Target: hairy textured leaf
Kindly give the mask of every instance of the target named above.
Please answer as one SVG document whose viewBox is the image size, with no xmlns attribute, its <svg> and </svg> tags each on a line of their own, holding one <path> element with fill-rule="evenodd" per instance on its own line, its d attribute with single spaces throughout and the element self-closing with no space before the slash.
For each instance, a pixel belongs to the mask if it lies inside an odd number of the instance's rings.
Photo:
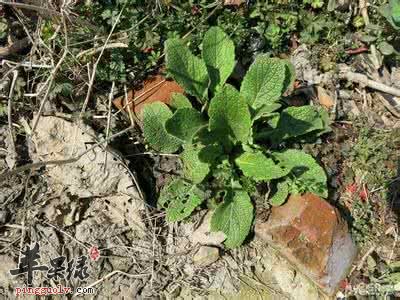
<svg viewBox="0 0 400 300">
<path fill-rule="evenodd" d="M 211 131 L 216 131 L 223 138 L 227 136 L 231 136 L 236 140 L 243 142 L 247 142 L 250 136 L 251 124 L 250 113 L 247 104 L 240 96 L 238 91 L 233 87 L 229 85 L 225 85 L 221 90 L 211 101 L 208 113 L 210 118 L 209 127 Z"/>
<path fill-rule="evenodd" d="M 259 55 L 250 67 L 243 80 L 240 92 L 249 105 L 255 109 L 267 104 L 273 103 L 280 99 L 283 92 L 287 89 L 288 81 L 286 76 L 287 72 L 287 62 L 277 59 L 268 57 L 264 55 Z"/>
<path fill-rule="evenodd" d="M 279 206 L 283 204 L 286 200 L 288 196 L 289 192 L 289 187 L 287 182 L 285 181 L 281 182 L 280 181 L 277 185 L 277 190 L 275 194 L 270 198 L 270 203 L 274 206 Z"/>
<path fill-rule="evenodd" d="M 296 77 L 296 71 L 294 65 L 288 60 L 282 60 L 282 61 L 285 65 L 285 72 L 286 70 L 285 76 L 285 80 L 284 85 L 283 92 L 288 93 L 292 92 L 293 88 L 294 88 L 294 84 Z"/>
<path fill-rule="evenodd" d="M 317 131 L 326 130 L 327 128 L 326 122 L 318 109 L 308 105 L 309 106 L 293 107 L 289 107 L 282 111 L 278 124 L 276 128 L 271 135 L 271 139 L 277 142 L 279 142 L 284 139 L 300 136 L 308 133 L 313 131 Z"/>
<path fill-rule="evenodd" d="M 167 221 L 170 222 L 180 221 L 188 217 L 194 210 L 197 207 L 202 203 L 204 199 L 202 191 L 200 190 L 194 185 L 187 183 L 181 179 L 175 179 L 163 188 L 160 194 L 158 201 L 158 207 L 166 210 Z"/>
<path fill-rule="evenodd" d="M 272 113 L 277 110 L 281 107 L 281 104 L 277 103 L 269 103 L 271 104 L 266 104 L 260 107 L 256 110 L 253 113 L 252 120 L 255 121 L 261 118 L 268 116 Z"/>
<path fill-rule="evenodd" d="M 200 151 L 204 149 L 204 147 L 197 147 L 193 145 L 188 145 L 185 149 L 180 156 L 182 160 L 184 168 L 183 169 L 185 178 L 189 179 L 194 183 L 199 183 L 203 181 L 210 171 L 210 165 L 206 162 L 202 161 L 199 156 Z"/>
<path fill-rule="evenodd" d="M 171 97 L 171 101 L 170 105 L 173 109 L 188 108 L 192 108 L 192 104 L 191 103 L 187 97 L 180 93 L 173 93 Z"/>
<path fill-rule="evenodd" d="M 222 146 L 218 144 L 214 145 L 208 145 L 202 148 L 201 149 L 199 152 L 199 157 L 200 161 L 205 162 L 211 165 L 215 163 L 219 157 L 220 157 L 224 154 Z"/>
<path fill-rule="evenodd" d="M 211 225 L 211 231 L 223 231 L 227 237 L 224 244 L 229 248 L 234 248 L 241 245 L 249 233 L 253 218 L 253 207 L 250 198 L 246 192 L 242 190 L 237 190 L 233 191 L 228 191 L 222 203 L 217 208 L 212 216 Z"/>
<path fill-rule="evenodd" d="M 143 109 L 143 133 L 146 140 L 153 149 L 160 152 L 167 153 L 172 153 L 178 150 L 181 145 L 182 144 L 180 140 L 169 134 L 167 132 L 165 128 L 165 123 L 172 117 L 172 113 L 168 107 L 164 103 L 160 102 L 156 102 L 149 104 L 145 105 Z"/>
<path fill-rule="evenodd" d="M 398 26 L 400 26 L 400 1 L 398 0 L 390 0 L 389 2 L 391 9 L 392 18 L 394 23 Z"/>
<path fill-rule="evenodd" d="M 191 142 L 193 137 L 198 130 L 202 127 L 206 125 L 207 123 L 202 117 L 200 113 L 196 110 L 192 108 L 182 108 L 177 110 L 174 114 L 166 123 L 166 129 L 168 133 L 183 141 L 187 143 Z"/>
<path fill-rule="evenodd" d="M 393 6 L 389 3 L 385 4 L 383 4 L 378 8 L 378 12 L 383 16 L 384 16 L 394 29 L 400 30 L 400 22 L 398 15 L 393 15 Z M 391 2 L 395 2 L 399 0 L 391 0 Z"/>
<path fill-rule="evenodd" d="M 209 79 L 206 67 L 204 61 L 193 55 L 181 39 L 168 39 L 165 44 L 166 60 L 166 65 L 168 73 L 172 76 L 175 81 L 184 88 L 186 92 L 201 99 L 203 99 L 205 93 L 208 87 Z"/>
<path fill-rule="evenodd" d="M 291 149 L 282 152 L 276 152 L 272 155 L 278 160 L 280 165 L 286 168 L 291 170 L 291 173 L 294 177 L 297 183 L 297 184 L 301 184 L 304 189 L 310 192 L 312 192 L 323 197 L 327 197 L 328 193 L 327 186 L 327 178 L 326 174 L 324 170 L 316 161 L 312 156 L 303 152 L 299 150 Z"/>
<path fill-rule="evenodd" d="M 268 158 L 261 152 L 245 152 L 237 158 L 236 157 L 235 162 L 242 171 L 245 176 L 252 178 L 257 181 L 268 181 L 286 176 L 290 172 L 290 168 L 287 168 L 283 165 L 277 165 L 272 159 Z"/>
<path fill-rule="evenodd" d="M 202 57 L 206 64 L 209 76 L 211 80 L 211 84 L 210 88 L 215 91 L 215 88 L 224 84 L 232 72 L 234 68 L 235 62 L 235 48 L 233 43 L 227 35 L 221 28 L 217 27 L 211 27 L 206 33 L 204 38 L 203 43 Z"/>
<path fill-rule="evenodd" d="M 204 145 L 220 145 L 222 149 L 226 152 L 230 152 L 233 146 L 233 142 L 231 138 L 227 135 L 216 131 L 210 131 L 208 127 L 204 127 L 197 131 L 193 139 L 192 143 L 196 144 L 196 143 Z"/>
</svg>

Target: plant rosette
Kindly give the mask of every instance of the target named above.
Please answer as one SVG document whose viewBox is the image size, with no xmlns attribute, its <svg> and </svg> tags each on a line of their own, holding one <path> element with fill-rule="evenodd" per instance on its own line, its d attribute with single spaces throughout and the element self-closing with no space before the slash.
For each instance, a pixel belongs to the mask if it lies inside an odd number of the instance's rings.
<svg viewBox="0 0 400 300">
<path fill-rule="evenodd" d="M 226 82 L 233 71 L 235 64 L 235 47 L 229 36 L 218 27 L 212 27 L 206 33 L 203 40 L 201 57 L 194 56 L 181 39 L 167 39 L 165 46 L 167 73 L 184 89 L 187 96 L 175 93 L 169 106 L 161 102 L 156 102 L 146 105 L 142 110 L 143 131 L 146 142 L 153 149 L 161 153 L 178 153 L 183 164 L 183 176 L 174 179 L 162 188 L 158 201 L 159 208 L 165 209 L 167 222 L 175 222 L 188 218 L 198 207 L 207 205 L 210 209 L 214 209 L 211 224 L 212 231 L 222 231 L 226 234 L 225 247 L 232 248 L 240 246 L 249 234 L 253 222 L 254 212 L 251 189 L 248 188 L 249 182 L 254 186 L 261 183 L 268 183 L 272 191 L 268 201 L 275 206 L 282 205 L 290 194 L 310 192 L 327 198 L 327 178 L 325 172 L 312 156 L 299 150 L 282 148 L 282 146 L 295 139 L 301 139 L 319 136 L 329 130 L 328 114 L 325 110 L 310 105 L 298 107 L 285 107 L 282 96 L 293 85 L 295 77 L 293 66 L 286 60 L 271 58 L 265 55 L 258 55 L 250 67 L 238 89 Z"/>
</svg>

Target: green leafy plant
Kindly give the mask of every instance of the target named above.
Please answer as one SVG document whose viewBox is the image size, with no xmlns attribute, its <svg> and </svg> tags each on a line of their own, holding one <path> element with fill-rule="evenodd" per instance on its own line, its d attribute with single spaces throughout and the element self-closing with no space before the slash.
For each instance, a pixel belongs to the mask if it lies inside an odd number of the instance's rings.
<svg viewBox="0 0 400 300">
<path fill-rule="evenodd" d="M 361 38 L 362 41 L 368 44 L 375 44 L 379 50 L 382 55 L 386 56 L 391 55 L 396 53 L 397 55 L 397 52 L 393 46 L 387 41 L 389 41 L 385 34 L 384 29 L 382 26 L 374 24 L 368 24 L 365 28 L 365 34 L 362 35 Z"/>
<path fill-rule="evenodd" d="M 384 16 L 388 22 L 392 25 L 393 28 L 399 30 L 400 28 L 400 1 L 398 0 L 389 0 L 389 3 L 382 5 L 379 9 L 380 14 Z"/>
<path fill-rule="evenodd" d="M 305 4 L 309 4 L 314 8 L 322 8 L 324 4 L 324 1 L 322 0 L 303 0 L 304 5 Z"/>
<path fill-rule="evenodd" d="M 146 141 L 155 150 L 166 153 L 171 153 L 184 149 L 179 153 L 183 164 L 183 177 L 173 180 L 161 190 L 158 205 L 165 209 L 167 221 L 179 221 L 189 216 L 199 206 L 208 200 L 209 206 L 216 206 L 211 223 L 212 230 L 224 232 L 226 236 L 225 245 L 229 248 L 240 246 L 249 233 L 254 215 L 254 210 L 250 195 L 244 187 L 250 182 L 257 184 L 268 183 L 274 190 L 269 200 L 272 205 L 282 205 L 290 193 L 313 192 L 323 197 L 327 196 L 326 176 L 324 171 L 311 156 L 299 150 L 281 148 L 285 143 L 289 143 L 299 137 L 318 136 L 328 130 L 328 118 L 326 112 L 312 106 L 292 107 L 284 107 L 281 99 L 283 93 L 290 89 L 294 81 L 294 73 L 292 65 L 287 61 L 262 55 L 258 55 L 245 76 L 239 90 L 230 84 L 226 83 L 235 66 L 235 51 L 234 44 L 223 30 L 218 27 L 211 27 L 204 36 L 201 57 L 194 56 L 181 39 L 167 39 L 165 47 L 167 73 L 182 86 L 193 101 L 181 94 L 174 94 L 170 107 L 163 103 L 157 102 L 145 106 L 143 110 L 143 130 Z"/>
</svg>

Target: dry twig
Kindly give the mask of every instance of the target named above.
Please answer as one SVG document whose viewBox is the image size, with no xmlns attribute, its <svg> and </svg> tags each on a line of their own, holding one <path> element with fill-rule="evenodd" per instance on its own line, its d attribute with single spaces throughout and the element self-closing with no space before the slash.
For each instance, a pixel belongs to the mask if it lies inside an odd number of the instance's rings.
<svg viewBox="0 0 400 300">
<path fill-rule="evenodd" d="M 97 48 L 93 48 L 85 50 L 79 53 L 76 57 L 78 59 L 86 55 L 86 56 L 90 56 L 102 51 L 102 49 L 103 47 L 99 47 Z M 108 49 L 123 48 L 128 48 L 128 45 L 124 43 L 118 42 L 114 42 L 116 43 L 110 43 L 105 46 L 104 47 L 104 49 Z"/>
<path fill-rule="evenodd" d="M 58 71 L 65 59 L 68 52 L 68 37 L 67 28 L 65 20 L 65 18 L 63 15 L 63 20 L 65 35 L 65 43 L 64 47 L 63 54 L 59 61 L 55 67 L 52 71 L 49 78 L 46 82 L 47 83 L 48 81 L 47 89 L 45 94 L 42 100 L 36 117 L 32 127 L 32 133 L 34 133 L 38 124 L 38 122 L 40 118 L 45 105 L 47 103 L 48 97 L 52 88 L 55 77 Z M 42 88 L 38 93 L 38 95 L 40 95 L 42 90 Z"/>
<path fill-rule="evenodd" d="M 13 73 L 13 78 L 10 89 L 9 93 L 8 102 L 8 120 L 9 136 L 11 148 L 11 153 L 13 161 L 15 162 L 16 158 L 16 150 L 15 146 L 13 130 L 12 121 L 12 98 L 13 98 L 16 81 L 18 77 L 18 70 L 14 70 Z"/>
<path fill-rule="evenodd" d="M 108 110 L 107 120 L 106 135 L 106 141 L 109 135 L 110 128 L 111 122 L 111 107 L 114 91 L 115 86 L 115 82 L 113 80 L 111 90 L 109 95 Z M 104 161 L 104 169 L 105 171 L 107 165 L 107 161 L 108 155 L 107 157 L 108 152 L 106 150 Z M 108 145 L 108 142 L 106 142 L 105 147 L 106 149 Z"/>
<path fill-rule="evenodd" d="M 346 80 L 363 84 L 363 85 L 376 90 L 395 96 L 400 97 L 400 89 L 394 87 L 388 86 L 382 83 L 369 79 L 366 75 L 358 73 L 353 72 L 347 67 L 342 67 L 339 74 L 339 77 Z M 398 101 L 396 105 L 400 107 L 400 101 Z"/>
<path fill-rule="evenodd" d="M 79 117 L 82 118 L 88 104 L 90 98 L 94 83 L 96 73 L 98 65 L 102 57 L 111 37 L 118 23 L 125 8 L 126 4 L 125 4 L 118 15 L 105 42 L 101 49 L 100 53 L 98 57 L 93 66 L 93 69 L 91 74 L 90 77 L 89 85 L 85 100 L 84 101 Z"/>
</svg>

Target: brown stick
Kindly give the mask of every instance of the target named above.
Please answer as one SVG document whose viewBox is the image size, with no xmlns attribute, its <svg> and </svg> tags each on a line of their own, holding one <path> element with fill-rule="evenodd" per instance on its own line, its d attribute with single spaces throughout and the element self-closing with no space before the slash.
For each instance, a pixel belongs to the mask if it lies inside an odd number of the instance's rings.
<svg viewBox="0 0 400 300">
<path fill-rule="evenodd" d="M 400 97 L 400 89 L 394 87 L 388 86 L 382 83 L 369 79 L 366 75 L 350 71 L 349 68 L 342 68 L 339 73 L 339 77 L 350 81 L 360 83 L 366 86 L 379 91 L 398 97 Z M 399 101 L 394 100 L 398 103 L 395 105 L 400 107 L 400 101 Z"/>
</svg>

